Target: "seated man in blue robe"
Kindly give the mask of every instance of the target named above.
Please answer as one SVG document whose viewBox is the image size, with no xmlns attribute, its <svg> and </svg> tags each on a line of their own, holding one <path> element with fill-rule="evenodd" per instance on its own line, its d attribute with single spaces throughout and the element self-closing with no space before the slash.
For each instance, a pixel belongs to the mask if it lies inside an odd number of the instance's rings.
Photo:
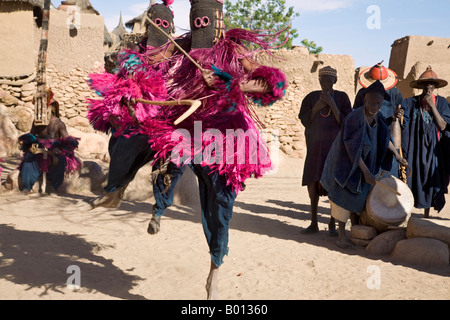
<svg viewBox="0 0 450 320">
<path fill-rule="evenodd" d="M 403 165 L 407 165 L 406 160 L 402 158 L 391 141 L 390 129 L 384 117 L 379 113 L 384 99 L 390 99 L 380 81 L 377 81 L 367 88 L 364 107 L 356 109 L 346 117 L 341 130 L 333 144 L 326 160 L 321 180 L 322 185 L 328 192 L 331 208 L 331 215 L 338 221 L 339 231 L 337 245 L 342 248 L 353 247 L 345 232 L 345 225 L 351 213 L 359 214 L 364 210 L 367 198 L 372 187 L 376 182 L 376 176 L 383 170 L 390 171 L 392 164 L 392 154 Z"/>
</svg>

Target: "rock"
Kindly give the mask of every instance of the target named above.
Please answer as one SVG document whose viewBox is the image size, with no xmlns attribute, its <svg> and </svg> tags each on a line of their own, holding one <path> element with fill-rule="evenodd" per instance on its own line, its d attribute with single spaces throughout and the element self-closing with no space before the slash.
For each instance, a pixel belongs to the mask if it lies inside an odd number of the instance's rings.
<svg viewBox="0 0 450 320">
<path fill-rule="evenodd" d="M 69 126 L 72 127 L 89 127 L 90 125 L 89 120 L 80 116 L 76 116 L 76 117 L 70 119 L 68 123 Z"/>
<path fill-rule="evenodd" d="M 351 237 L 353 238 L 365 240 L 370 240 L 376 237 L 377 235 L 377 230 L 374 228 L 370 226 L 358 225 L 353 225 L 351 229 Z"/>
<path fill-rule="evenodd" d="M 29 82 L 31 83 L 26 84 L 21 87 L 21 91 L 32 91 L 36 90 L 36 86 L 34 82 Z"/>
<path fill-rule="evenodd" d="M 442 220 L 432 220 L 416 218 L 410 218 L 407 225 L 407 237 L 410 238 L 423 237 L 436 239 L 444 242 L 450 246 L 450 222 Z"/>
<path fill-rule="evenodd" d="M 32 95 L 24 97 L 23 97 L 20 99 L 24 102 L 32 102 L 34 98 L 34 96 Z"/>
<path fill-rule="evenodd" d="M 280 138 L 280 142 L 282 143 L 286 143 L 289 144 L 293 142 L 293 139 L 291 137 L 287 136 L 289 134 L 285 133 L 286 134 L 285 136 L 281 136 Z"/>
<path fill-rule="evenodd" d="M 15 170 L 11 172 L 7 176 L 5 184 L 5 189 L 9 191 L 16 190 L 18 190 L 19 186 L 19 182 L 18 180 L 19 174 L 19 170 Z"/>
<path fill-rule="evenodd" d="M 288 145 L 285 145 L 281 147 L 282 151 L 288 155 L 291 155 L 292 154 L 294 150 L 293 150 L 292 146 Z"/>
<path fill-rule="evenodd" d="M 179 181 L 176 186 L 174 190 L 174 205 L 200 205 L 200 200 L 199 191 L 197 178 L 193 171 L 187 168 Z"/>
<path fill-rule="evenodd" d="M 94 158 L 99 155 L 103 156 L 108 150 L 108 142 L 109 142 L 108 138 L 105 134 L 97 133 L 86 133 L 71 127 L 68 127 L 68 131 L 70 135 L 75 137 L 80 138 L 80 140 L 77 152 L 82 156 L 86 158 Z"/>
<path fill-rule="evenodd" d="M 0 103 L 0 116 L 7 115 L 9 111 L 9 110 L 4 104 Z"/>
<path fill-rule="evenodd" d="M 370 240 L 367 240 L 355 238 L 351 237 L 350 239 L 355 245 L 365 247 L 370 243 Z"/>
<path fill-rule="evenodd" d="M 26 108 L 22 107 L 18 107 L 16 113 L 17 113 L 18 121 L 16 126 L 18 130 L 22 131 L 23 132 L 29 132 L 31 129 L 33 124 L 34 116 L 34 112 Z"/>
<path fill-rule="evenodd" d="M 293 149 L 296 150 L 301 150 L 305 149 L 306 146 L 305 143 L 299 141 L 295 141 L 293 144 Z"/>
<path fill-rule="evenodd" d="M 406 239 L 406 230 L 389 230 L 378 235 L 370 242 L 366 248 L 366 250 L 369 254 L 379 256 L 390 255 L 393 251 L 398 241 Z"/>
<path fill-rule="evenodd" d="M 35 92 L 34 90 L 30 91 L 23 91 L 21 92 L 21 96 L 24 97 L 34 96 Z"/>
<path fill-rule="evenodd" d="M 396 261 L 412 265 L 429 266 L 449 266 L 449 249 L 447 244 L 439 240 L 427 238 L 414 238 L 410 239 L 402 240 L 397 243 L 391 257 Z"/>
<path fill-rule="evenodd" d="M 18 104 L 19 100 L 8 92 L 0 89 L 0 103 L 2 103 L 7 106 L 15 105 Z"/>
<path fill-rule="evenodd" d="M 5 116 L 0 115 L 0 157 L 4 157 L 8 156 L 13 149 L 18 139 L 19 135 L 17 130 L 10 118 Z"/>
<path fill-rule="evenodd" d="M 66 177 L 63 184 L 58 191 L 62 191 L 66 193 L 86 194 L 89 193 L 100 193 L 102 190 L 102 185 L 105 180 L 105 175 L 101 166 L 93 161 L 83 161 L 82 167 L 75 173 Z"/>
</svg>

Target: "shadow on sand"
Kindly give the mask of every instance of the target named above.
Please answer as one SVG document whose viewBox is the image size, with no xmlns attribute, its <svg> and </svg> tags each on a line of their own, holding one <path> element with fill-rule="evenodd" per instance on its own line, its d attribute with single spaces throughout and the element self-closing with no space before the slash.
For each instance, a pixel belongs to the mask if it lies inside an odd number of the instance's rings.
<svg viewBox="0 0 450 320">
<path fill-rule="evenodd" d="M 85 240 L 78 235 L 74 235 L 63 233 L 59 234 L 44 232 L 18 230 L 11 226 L 0 224 L 0 277 L 20 285 L 27 285 L 28 289 L 37 288 L 43 289 L 38 298 L 44 298 L 51 291 L 63 293 L 62 289 L 66 288 L 68 280 L 72 272 L 67 273 L 68 266 L 77 265 L 81 271 L 81 287 L 89 292 L 100 292 L 112 297 L 116 297 L 120 299 L 132 299 L 137 300 L 146 299 L 142 296 L 129 293 L 142 278 L 127 273 L 113 265 L 113 261 L 96 254 L 103 248 L 99 245 Z"/>
</svg>

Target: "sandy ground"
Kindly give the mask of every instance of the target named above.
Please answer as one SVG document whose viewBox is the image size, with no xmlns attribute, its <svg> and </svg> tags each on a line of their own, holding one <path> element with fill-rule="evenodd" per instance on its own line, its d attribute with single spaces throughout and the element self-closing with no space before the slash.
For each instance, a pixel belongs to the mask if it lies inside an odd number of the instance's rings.
<svg viewBox="0 0 450 320">
<path fill-rule="evenodd" d="M 204 286 L 209 271 L 210 259 L 201 224 L 199 206 L 175 206 L 169 209 L 162 221 L 161 232 L 155 236 L 148 235 L 146 229 L 150 218 L 151 202 L 124 201 L 118 210 L 99 208 L 92 211 L 87 210 L 86 202 L 95 196 L 69 195 L 58 196 L 22 195 L 15 192 L 1 192 L 0 197 L 0 299 L 69 299 L 130 299 L 201 300 L 207 298 Z M 302 235 L 300 231 L 309 225 L 309 200 L 306 188 L 301 186 L 302 160 L 283 157 L 278 172 L 260 179 L 248 181 L 246 190 L 238 196 L 230 232 L 230 252 L 220 270 L 219 288 L 221 299 L 228 300 L 378 299 L 450 299 L 450 268 L 424 268 L 393 263 L 389 257 L 369 257 L 362 246 L 348 251 L 337 248 L 334 238 L 328 236 L 329 204 L 325 197 L 320 201 L 320 234 Z M 70 276 L 80 274 L 80 289 L 69 288 L 66 283 L 75 284 Z M 448 205 L 438 217 L 450 220 L 450 199 Z M 422 216 L 421 211 L 415 210 L 412 215 Z M 80 273 L 70 271 L 74 265 Z"/>
</svg>

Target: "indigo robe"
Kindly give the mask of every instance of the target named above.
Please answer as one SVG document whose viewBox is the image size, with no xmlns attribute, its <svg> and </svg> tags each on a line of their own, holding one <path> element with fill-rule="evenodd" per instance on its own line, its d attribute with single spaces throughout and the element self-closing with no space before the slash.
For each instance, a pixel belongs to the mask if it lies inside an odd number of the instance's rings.
<svg viewBox="0 0 450 320">
<path fill-rule="evenodd" d="M 394 113 L 397 108 L 402 103 L 403 97 L 399 89 L 394 87 L 386 91 L 390 97 L 390 101 L 384 100 L 380 110 L 380 112 L 384 117 L 389 125 L 391 125 L 393 120 Z M 367 89 L 362 87 L 358 92 L 355 99 L 353 107 L 355 109 L 362 107 L 364 104 L 364 100 Z M 397 178 L 401 178 L 401 174 L 399 164 L 394 156 L 393 159 L 392 170 L 388 173 Z"/>
<path fill-rule="evenodd" d="M 336 204 L 349 211 L 359 213 L 363 211 L 368 196 L 372 186 L 365 182 L 363 174 L 359 167 L 359 159 L 363 160 L 372 174 L 377 175 L 381 169 L 389 171 L 392 165 L 392 158 L 393 154 L 388 150 L 388 146 L 391 139 L 390 129 L 384 117 L 378 112 L 375 127 L 370 127 L 365 119 L 364 112 L 365 108 L 363 107 L 355 110 L 346 116 L 341 130 L 335 140 L 331 148 L 326 160 L 321 180 L 322 185 L 328 192 L 329 199 Z"/>
<path fill-rule="evenodd" d="M 394 115 L 395 109 L 402 103 L 403 97 L 401 93 L 398 88 L 394 87 L 386 91 L 390 95 L 391 101 L 384 100 L 382 106 L 380 110 L 381 113 L 387 121 L 390 124 Z M 361 88 L 358 92 L 355 99 L 353 107 L 355 109 L 362 107 L 364 104 L 364 99 L 367 88 Z"/>
<path fill-rule="evenodd" d="M 329 107 L 326 107 L 316 114 L 312 122 L 310 116 L 314 106 L 320 98 L 321 91 L 316 91 L 307 95 L 302 102 L 299 117 L 305 128 L 305 134 L 307 150 L 302 181 L 302 185 L 305 186 L 314 182 L 320 181 L 325 161 L 329 151 L 333 143 L 341 128 Z M 341 114 L 341 124 L 345 118 L 352 110 L 351 105 L 348 95 L 344 92 L 334 90 L 334 94 L 333 98 Z M 330 115 L 326 116 L 330 110 Z"/>
<path fill-rule="evenodd" d="M 433 118 L 432 111 L 428 111 L 424 110 L 420 96 L 416 96 L 403 100 L 402 105 L 405 110 L 404 123 L 405 126 L 402 133 L 402 149 L 412 171 L 412 176 L 407 180 L 414 196 L 415 202 L 414 207 L 424 209 L 434 207 L 438 212 L 442 210 L 445 204 L 445 198 L 444 193 L 448 193 L 448 184 L 450 164 L 449 150 L 450 146 L 450 134 L 449 130 L 450 116 L 450 107 L 448 102 L 444 97 L 436 96 L 436 106 L 439 113 L 447 123 L 447 129 L 443 132 L 439 131 Z"/>
</svg>

